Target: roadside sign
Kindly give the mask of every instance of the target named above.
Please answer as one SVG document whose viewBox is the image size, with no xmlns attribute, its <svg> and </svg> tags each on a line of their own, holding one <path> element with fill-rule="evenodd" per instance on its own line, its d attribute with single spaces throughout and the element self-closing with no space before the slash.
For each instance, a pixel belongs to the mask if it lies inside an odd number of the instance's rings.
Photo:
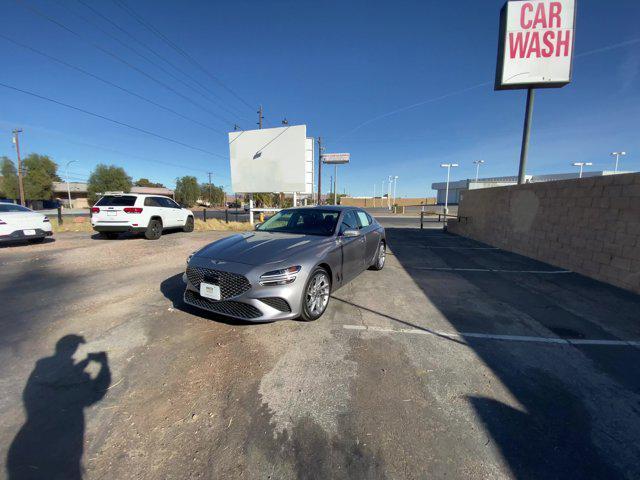
<svg viewBox="0 0 640 480">
<path fill-rule="evenodd" d="M 571 81 L 575 31 L 576 0 L 512 0 L 506 2 L 501 11 L 498 59 L 495 83 L 495 90 L 563 87 Z"/>
<path fill-rule="evenodd" d="M 344 164 L 349 163 L 350 159 L 350 153 L 328 153 L 321 155 L 322 162 L 326 164 Z"/>
</svg>

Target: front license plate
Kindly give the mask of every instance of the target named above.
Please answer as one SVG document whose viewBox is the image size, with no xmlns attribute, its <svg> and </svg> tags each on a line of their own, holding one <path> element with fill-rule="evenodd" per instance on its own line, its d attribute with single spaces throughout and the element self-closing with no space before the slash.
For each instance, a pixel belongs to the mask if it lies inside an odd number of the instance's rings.
<svg viewBox="0 0 640 480">
<path fill-rule="evenodd" d="M 116 216 L 117 212 L 115 211 L 107 211 L 107 215 L 110 216 Z"/>
<path fill-rule="evenodd" d="M 215 300 L 221 300 L 220 287 L 217 285 L 209 284 L 201 281 L 200 286 L 200 295 L 203 297 Z"/>
<path fill-rule="evenodd" d="M 36 231 L 32 229 L 27 229 L 29 230 L 23 230 L 23 234 L 26 236 L 32 236 L 36 234 Z"/>
</svg>

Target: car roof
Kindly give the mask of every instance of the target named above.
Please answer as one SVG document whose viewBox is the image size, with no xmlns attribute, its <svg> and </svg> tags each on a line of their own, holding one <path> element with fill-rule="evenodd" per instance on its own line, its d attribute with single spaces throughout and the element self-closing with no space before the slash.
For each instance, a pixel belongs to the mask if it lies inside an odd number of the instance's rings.
<svg viewBox="0 0 640 480">
<path fill-rule="evenodd" d="M 317 209 L 323 210 L 342 211 L 353 209 L 362 210 L 361 208 L 352 206 L 332 205 L 313 205 L 315 206 L 289 207 L 292 208 Z"/>
</svg>

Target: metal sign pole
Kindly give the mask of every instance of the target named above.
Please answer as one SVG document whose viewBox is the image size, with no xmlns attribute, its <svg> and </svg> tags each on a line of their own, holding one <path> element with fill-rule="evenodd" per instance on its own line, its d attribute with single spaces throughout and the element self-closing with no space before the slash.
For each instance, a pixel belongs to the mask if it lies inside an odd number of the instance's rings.
<svg viewBox="0 0 640 480">
<path fill-rule="evenodd" d="M 518 184 L 525 184 L 526 166 L 531 125 L 534 103 L 535 89 L 529 87 L 527 94 L 526 108 L 523 132 L 518 179 Z"/>
</svg>

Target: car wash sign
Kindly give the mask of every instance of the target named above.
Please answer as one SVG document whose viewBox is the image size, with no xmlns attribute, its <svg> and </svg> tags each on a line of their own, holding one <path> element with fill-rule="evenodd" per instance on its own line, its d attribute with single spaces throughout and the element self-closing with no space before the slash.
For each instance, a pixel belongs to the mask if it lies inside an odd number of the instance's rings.
<svg viewBox="0 0 640 480">
<path fill-rule="evenodd" d="M 568 84 L 571 80 L 575 25 L 576 0 L 535 0 L 531 1 L 513 0 L 507 2 L 501 10 L 500 40 L 495 88 L 499 89 L 561 87 Z"/>
</svg>

